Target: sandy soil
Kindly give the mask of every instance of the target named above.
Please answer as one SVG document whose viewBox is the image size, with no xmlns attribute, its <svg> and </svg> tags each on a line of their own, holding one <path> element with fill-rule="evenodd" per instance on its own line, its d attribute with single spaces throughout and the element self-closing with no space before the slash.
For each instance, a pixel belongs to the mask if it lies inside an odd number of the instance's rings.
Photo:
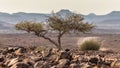
<svg viewBox="0 0 120 68">
<path fill-rule="evenodd" d="M 103 48 L 107 48 L 116 50 L 120 50 L 120 35 L 114 34 L 103 34 L 105 35 L 101 34 L 97 35 L 99 34 L 82 34 L 77 36 L 75 35 L 70 36 L 72 35 L 65 35 L 62 39 L 62 44 L 63 48 L 78 48 L 78 44 L 82 42 L 83 40 L 88 39 L 92 39 L 97 40 L 101 43 L 101 47 Z M 54 45 L 50 43 L 50 42 L 43 39 L 44 38 L 39 38 L 33 35 L 27 34 L 0 34 L 0 45 L 1 47 L 10 46 L 41 46 L 50 47 L 54 47 Z M 56 40 L 55 37 L 50 37 L 55 40 Z M 92 37 L 94 38 L 91 38 Z"/>
</svg>

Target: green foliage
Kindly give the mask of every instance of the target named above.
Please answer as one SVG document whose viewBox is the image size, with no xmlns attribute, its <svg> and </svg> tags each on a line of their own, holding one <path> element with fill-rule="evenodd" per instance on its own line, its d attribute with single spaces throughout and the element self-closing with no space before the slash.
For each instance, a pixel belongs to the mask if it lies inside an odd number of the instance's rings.
<svg viewBox="0 0 120 68">
<path fill-rule="evenodd" d="M 44 51 L 48 48 L 38 46 L 33 50 L 36 51 Z"/>
<path fill-rule="evenodd" d="M 81 45 L 80 46 L 80 50 L 84 50 L 82 51 L 87 50 L 99 50 L 100 46 L 100 44 L 98 42 L 91 40 L 87 41 L 86 41 Z"/>
<path fill-rule="evenodd" d="M 24 30 L 28 32 L 30 32 L 32 27 L 31 25 L 33 24 L 29 21 L 23 21 L 21 22 L 16 24 L 15 26 L 17 30 Z"/>
<path fill-rule="evenodd" d="M 32 32 L 36 34 L 36 35 L 40 35 L 38 34 L 40 33 L 43 31 L 43 27 L 41 23 L 34 22 L 30 21 L 23 21 L 21 22 L 16 24 L 15 27 L 17 30 L 23 30 L 28 32 Z"/>
<path fill-rule="evenodd" d="M 62 32 L 68 32 L 74 30 L 74 31 L 85 32 L 89 31 L 94 27 L 93 24 L 85 23 L 81 21 L 83 21 L 83 17 L 82 16 L 78 14 L 74 14 L 64 17 L 59 16 L 55 14 L 52 15 L 54 16 L 49 17 L 48 22 L 49 22 L 49 26 L 54 30 L 56 30 Z"/>
<path fill-rule="evenodd" d="M 29 52 L 30 52 L 36 49 L 37 46 L 27 46 L 26 48 L 28 53 Z"/>
<path fill-rule="evenodd" d="M 29 46 L 25 49 L 27 49 L 27 52 L 36 51 L 43 51 L 48 50 L 48 48 L 43 46 Z"/>
</svg>

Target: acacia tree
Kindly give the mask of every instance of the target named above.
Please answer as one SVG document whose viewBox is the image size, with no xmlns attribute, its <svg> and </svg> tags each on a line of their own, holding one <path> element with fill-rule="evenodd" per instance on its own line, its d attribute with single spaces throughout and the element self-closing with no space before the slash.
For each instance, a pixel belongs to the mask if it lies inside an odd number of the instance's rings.
<svg viewBox="0 0 120 68">
<path fill-rule="evenodd" d="M 26 31 L 30 33 L 34 33 L 36 36 L 41 37 L 47 40 L 48 40 L 55 45 L 58 49 L 62 49 L 61 44 L 61 39 L 63 35 L 70 32 L 71 31 L 83 32 L 84 33 L 90 31 L 94 26 L 91 24 L 83 22 L 83 17 L 81 15 L 77 14 L 72 14 L 67 16 L 63 16 L 65 17 L 56 14 L 52 14 L 52 16 L 51 16 L 47 19 L 48 25 L 49 26 L 48 29 L 42 28 L 45 26 L 40 23 L 35 22 L 31 21 L 23 21 L 19 23 L 18 23 L 15 25 L 16 29 L 21 30 L 22 30 Z M 48 36 L 47 35 L 49 32 L 49 30 L 54 31 L 57 33 L 57 42 L 53 40 Z"/>
</svg>

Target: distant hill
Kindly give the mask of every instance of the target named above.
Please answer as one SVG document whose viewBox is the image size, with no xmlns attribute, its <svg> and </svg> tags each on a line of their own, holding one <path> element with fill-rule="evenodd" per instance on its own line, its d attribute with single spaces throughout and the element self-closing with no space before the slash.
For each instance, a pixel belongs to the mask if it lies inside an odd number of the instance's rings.
<svg viewBox="0 0 120 68">
<path fill-rule="evenodd" d="M 45 21 L 45 19 L 50 15 L 48 14 L 43 14 L 33 13 L 29 13 L 19 12 L 17 13 L 10 14 L 6 13 L 0 13 L 0 21 L 3 21 L 9 23 L 14 24 L 21 21 L 26 20 L 32 20 L 41 21 Z"/>
<path fill-rule="evenodd" d="M 30 13 L 20 12 L 11 14 L 7 13 L 0 12 L 0 21 L 1 21 L 9 23 L 14 24 L 21 21 L 26 20 L 35 20 L 41 22 L 45 22 L 46 20 L 51 14 L 37 13 Z M 111 13 L 104 15 L 97 15 L 93 13 L 91 13 L 87 15 L 83 15 L 85 19 L 85 21 L 94 23 L 98 23 L 103 21 L 106 20 L 111 20 L 112 19 L 113 20 L 120 19 L 120 11 L 112 11 Z M 72 14 L 73 12 L 69 10 L 65 9 L 63 9 L 55 13 L 59 14 L 57 15 L 63 15 L 61 16 Z"/>
<path fill-rule="evenodd" d="M 0 30 L 7 29 L 12 29 L 10 30 L 14 29 L 13 25 L 21 21 L 26 20 L 34 20 L 38 22 L 46 22 L 46 20 L 50 15 L 51 17 L 51 14 L 37 13 L 30 13 L 20 12 L 11 14 L 2 12 L 0 12 Z M 113 11 L 105 15 L 97 15 L 93 13 L 91 13 L 87 15 L 80 14 L 83 15 L 85 23 L 86 22 L 87 22 L 95 24 L 97 26 L 96 29 L 120 29 L 120 11 Z M 63 9 L 61 10 L 57 12 L 55 12 L 59 15 L 66 16 L 64 15 L 69 15 L 73 13 L 72 11 L 65 9 Z"/>
<path fill-rule="evenodd" d="M 86 15 L 84 16 L 85 20 L 90 22 L 99 23 L 105 20 L 115 20 L 120 19 L 120 11 L 112 11 L 112 12 L 105 15 L 96 15 L 92 13 L 93 14 Z"/>
<path fill-rule="evenodd" d="M 8 23 L 1 21 L 0 22 L 0 35 L 2 33 L 7 34 L 16 33 L 20 33 L 22 31 L 18 31 L 15 29 L 13 24 Z"/>
<path fill-rule="evenodd" d="M 0 22 L 0 30 L 5 29 L 13 29 L 13 25 L 12 24 L 1 21 Z"/>
</svg>

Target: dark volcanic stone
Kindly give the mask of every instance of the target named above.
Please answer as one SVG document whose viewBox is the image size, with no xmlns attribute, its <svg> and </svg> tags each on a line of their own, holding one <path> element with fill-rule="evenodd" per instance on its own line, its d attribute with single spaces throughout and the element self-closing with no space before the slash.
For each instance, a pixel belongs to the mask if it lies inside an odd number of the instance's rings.
<svg viewBox="0 0 120 68">
<path fill-rule="evenodd" d="M 92 57 L 94 58 L 90 58 L 89 62 L 97 64 L 97 63 L 99 59 L 96 57 Z"/>
<path fill-rule="evenodd" d="M 4 58 L 2 57 L 0 57 L 0 62 L 3 62 L 4 60 Z"/>
</svg>

